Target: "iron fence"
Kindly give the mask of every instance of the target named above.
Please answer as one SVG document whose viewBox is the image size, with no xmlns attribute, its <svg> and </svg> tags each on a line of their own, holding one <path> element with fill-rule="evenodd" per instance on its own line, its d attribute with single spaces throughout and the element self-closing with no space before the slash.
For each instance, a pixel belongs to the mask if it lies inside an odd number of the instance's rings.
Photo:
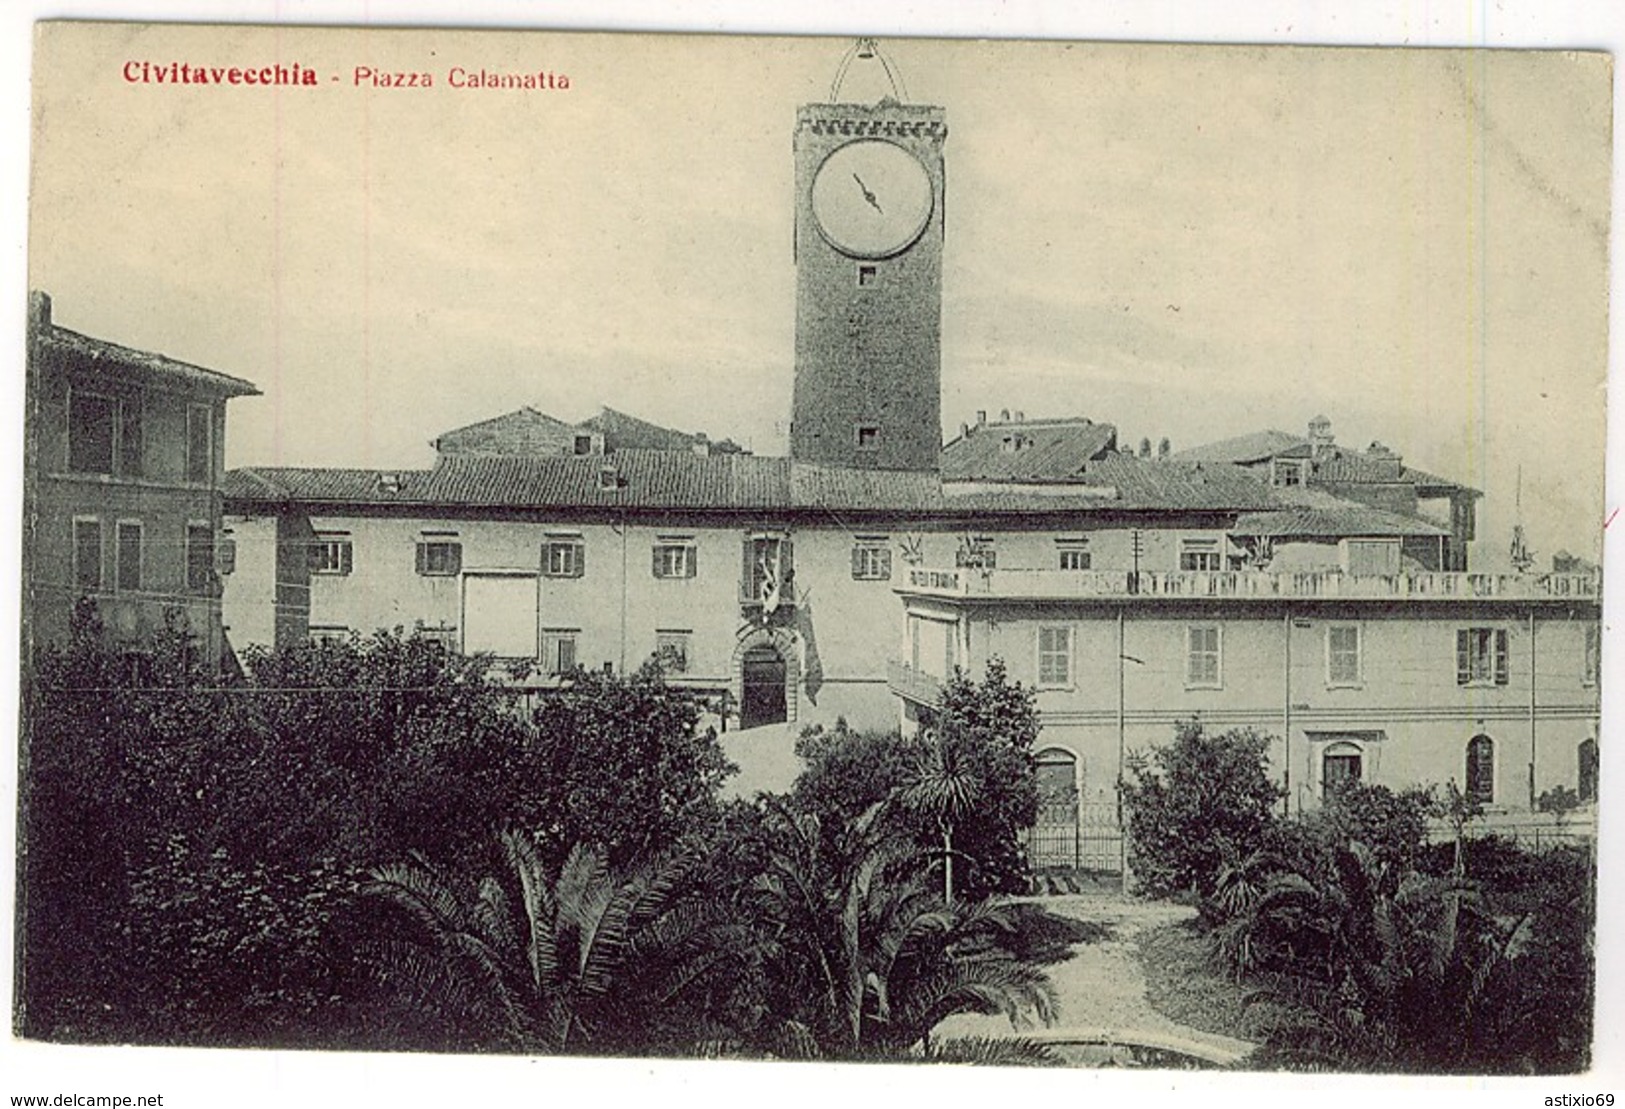
<svg viewBox="0 0 1625 1109">
<path fill-rule="evenodd" d="M 1034 872 L 1061 870 L 1117 874 L 1121 872 L 1123 840 L 1116 802 L 1051 801 L 1040 802 L 1037 820 L 1027 836 L 1028 863 Z"/>
</svg>

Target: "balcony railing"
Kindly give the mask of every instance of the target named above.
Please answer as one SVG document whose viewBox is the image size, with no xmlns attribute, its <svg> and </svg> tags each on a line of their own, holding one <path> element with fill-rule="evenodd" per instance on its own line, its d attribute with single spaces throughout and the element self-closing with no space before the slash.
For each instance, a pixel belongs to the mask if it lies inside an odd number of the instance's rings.
<svg viewBox="0 0 1625 1109">
<path fill-rule="evenodd" d="M 1524 574 L 1417 572 L 1388 575 L 1352 575 L 1337 571 L 1292 572 L 1242 571 L 1099 571 L 998 569 L 994 570 L 911 568 L 897 588 L 899 592 L 950 597 L 980 596 L 1010 598 L 1298 598 L 1309 599 L 1494 600 L 1599 599 L 1600 579 L 1594 574 Z"/>
<path fill-rule="evenodd" d="M 888 689 L 892 694 L 932 708 L 941 707 L 943 678 L 919 671 L 899 660 L 890 660 L 887 665 L 887 675 Z"/>
</svg>

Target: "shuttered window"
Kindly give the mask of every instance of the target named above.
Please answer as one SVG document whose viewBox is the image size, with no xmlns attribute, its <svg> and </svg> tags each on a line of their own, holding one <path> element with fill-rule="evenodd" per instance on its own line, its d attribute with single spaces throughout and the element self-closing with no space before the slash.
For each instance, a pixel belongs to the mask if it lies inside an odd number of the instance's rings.
<svg viewBox="0 0 1625 1109">
<path fill-rule="evenodd" d="M 1494 744 L 1490 737 L 1478 734 L 1469 741 L 1466 751 L 1466 794 L 1484 805 L 1494 801 Z"/>
<path fill-rule="evenodd" d="M 78 518 L 73 521 L 73 561 L 74 581 L 82 590 L 100 590 L 102 583 L 102 528 L 100 520 L 93 518 Z"/>
<path fill-rule="evenodd" d="M 1480 685 L 1507 685 L 1509 680 L 1508 635 L 1505 629 L 1475 627 L 1458 630 L 1456 640 L 1457 668 L 1457 682 L 1459 686 Z"/>
<path fill-rule="evenodd" d="M 543 574 L 550 577 L 583 577 L 585 573 L 585 546 L 579 537 L 556 537 L 548 540 L 542 547 L 542 566 Z"/>
<path fill-rule="evenodd" d="M 684 537 L 661 537 L 652 548 L 652 573 L 656 579 L 688 579 L 697 576 L 697 550 L 692 539 Z"/>
<path fill-rule="evenodd" d="M 884 540 L 859 539 L 851 550 L 851 577 L 856 580 L 889 580 L 892 572 L 891 552 Z"/>
<path fill-rule="evenodd" d="M 743 543 L 741 577 L 741 600 L 748 604 L 759 604 L 770 613 L 781 605 L 794 603 L 793 544 L 788 537 L 780 535 L 755 534 L 747 538 Z"/>
<path fill-rule="evenodd" d="M 143 528 L 139 521 L 119 521 L 116 530 L 116 586 L 119 591 L 139 591 L 142 587 L 142 550 Z"/>
<path fill-rule="evenodd" d="M 1203 626 L 1192 626 L 1187 629 L 1187 666 L 1186 685 L 1191 688 L 1219 688 L 1221 684 L 1221 629 L 1215 625 Z"/>
<path fill-rule="evenodd" d="M 421 539 L 416 546 L 416 573 L 425 576 L 455 576 L 461 572 L 461 543 L 453 539 Z"/>
</svg>

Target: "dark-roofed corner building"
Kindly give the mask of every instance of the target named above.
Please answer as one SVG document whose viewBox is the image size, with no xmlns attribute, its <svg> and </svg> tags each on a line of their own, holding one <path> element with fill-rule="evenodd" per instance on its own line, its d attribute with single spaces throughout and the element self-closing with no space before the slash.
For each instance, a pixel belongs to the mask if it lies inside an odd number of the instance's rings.
<svg viewBox="0 0 1625 1109">
<path fill-rule="evenodd" d="M 269 643 L 393 627 L 420 627 L 461 650 L 540 661 L 543 685 L 576 665 L 628 670 L 659 653 L 678 684 L 730 695 L 742 725 L 829 722 L 842 715 L 857 726 L 895 726 L 899 606 L 892 589 L 916 565 L 998 566 L 1034 571 L 1102 565 L 1174 571 L 1186 545 L 1213 541 L 1242 515 L 1279 506 L 1270 489 L 1231 467 L 1186 467 L 1113 456 L 1070 484 L 987 490 L 922 472 L 855 469 L 740 454 L 701 456 L 689 451 L 622 450 L 603 455 L 441 456 L 431 470 L 374 471 L 250 468 L 228 474 L 227 495 L 238 559 L 227 589 L 227 615 L 235 644 Z"/>
<path fill-rule="evenodd" d="M 226 401 L 259 393 L 249 382 L 158 354 L 136 350 L 63 328 L 53 322 L 50 296 L 36 291 L 30 299 L 26 398 L 23 605 L 25 648 L 66 639 L 77 604 L 92 601 L 109 637 L 134 647 L 167 620 L 180 620 L 208 659 L 220 658 L 223 652 L 220 571 L 229 568 L 230 551 L 219 544 Z"/>
<path fill-rule="evenodd" d="M 1177 460 L 1227 463 L 1245 468 L 1278 489 L 1305 492 L 1305 507 L 1317 507 L 1313 494 L 1318 492 L 1399 517 L 1431 519 L 1438 525 L 1432 535 L 1420 534 L 1406 537 L 1406 554 L 1439 570 L 1465 571 L 1468 567 L 1468 545 L 1475 537 L 1476 501 L 1482 494 L 1477 490 L 1405 465 L 1401 456 L 1376 441 L 1363 451 L 1336 446 L 1329 419 L 1323 415 L 1311 419 L 1304 437 L 1271 430 L 1235 437 L 1182 451 L 1172 456 Z M 1429 507 L 1443 502 L 1436 512 Z"/>
</svg>

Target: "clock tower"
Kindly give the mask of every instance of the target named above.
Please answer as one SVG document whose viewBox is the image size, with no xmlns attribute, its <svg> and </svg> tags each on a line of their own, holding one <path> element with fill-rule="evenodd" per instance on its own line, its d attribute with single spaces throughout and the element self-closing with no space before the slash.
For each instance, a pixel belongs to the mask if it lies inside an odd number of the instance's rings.
<svg viewBox="0 0 1625 1109">
<path fill-rule="evenodd" d="M 941 264 L 944 229 L 945 110 L 886 97 L 873 105 L 838 102 L 839 75 L 830 101 L 799 108 L 793 146 L 796 170 L 795 259 L 797 270 L 796 354 L 790 449 L 793 460 L 862 468 L 937 471 L 941 447 L 940 386 Z M 860 57 L 871 56 L 872 42 L 853 47 Z M 899 83 L 887 63 L 894 91 Z"/>
</svg>

